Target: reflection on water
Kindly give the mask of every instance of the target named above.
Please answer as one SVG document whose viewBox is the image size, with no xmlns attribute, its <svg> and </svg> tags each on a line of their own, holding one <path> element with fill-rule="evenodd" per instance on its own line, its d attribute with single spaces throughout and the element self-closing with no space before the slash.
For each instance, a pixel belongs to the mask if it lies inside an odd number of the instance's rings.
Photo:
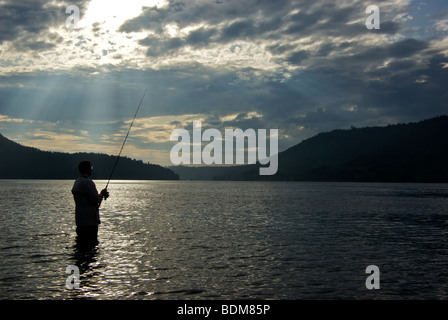
<svg viewBox="0 0 448 320">
<path fill-rule="evenodd" d="M 74 293 L 81 294 L 86 293 L 87 296 L 95 296 L 95 292 L 99 290 L 97 286 L 97 282 L 95 278 L 101 275 L 101 270 L 97 264 L 98 260 L 98 249 L 97 245 L 92 245 L 91 247 L 84 245 L 79 245 L 78 243 L 74 246 L 72 255 L 69 259 L 70 263 L 68 264 L 73 264 L 79 268 L 80 279 L 79 279 L 81 283 L 80 287 L 80 291 L 74 289 Z"/>
<path fill-rule="evenodd" d="M 139 181 L 115 182 L 110 185 L 111 196 L 101 207 L 102 223 L 99 230 L 99 243 L 86 248 L 75 241 L 74 204 L 70 191 L 73 181 L 47 181 L 11 180 L 0 182 L 0 230 L 2 241 L 0 247 L 0 298 L 7 299 L 292 299 L 315 298 L 330 299 L 353 298 L 366 299 L 413 298 L 447 298 L 448 210 L 447 185 L 413 184 L 313 183 L 169 181 Z M 374 264 L 381 270 L 381 290 L 366 290 L 366 266 Z M 80 289 L 65 289 L 67 265 L 76 265 L 80 271 Z"/>
</svg>

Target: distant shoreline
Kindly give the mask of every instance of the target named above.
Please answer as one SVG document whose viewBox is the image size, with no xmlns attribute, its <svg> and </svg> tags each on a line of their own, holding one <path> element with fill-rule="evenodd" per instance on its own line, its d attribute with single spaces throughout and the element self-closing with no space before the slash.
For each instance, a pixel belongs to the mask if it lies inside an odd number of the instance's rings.
<svg viewBox="0 0 448 320">
<path fill-rule="evenodd" d="M 148 182 L 210 182 L 219 183 L 223 182 L 248 183 L 307 183 L 314 184 L 323 183 L 358 184 L 420 184 L 422 185 L 427 184 L 448 185 L 448 182 L 444 182 L 404 181 L 320 181 L 280 180 L 218 180 L 196 179 L 191 180 L 185 179 L 175 179 L 171 180 L 167 179 L 162 180 L 150 179 L 112 179 L 109 184 L 137 183 Z M 62 179 L 54 178 L 0 178 L 0 182 L 5 181 L 66 181 L 70 182 L 75 180 L 76 177 L 72 178 L 60 178 Z M 101 179 L 91 178 L 95 182 L 107 182 L 109 179 Z"/>
</svg>

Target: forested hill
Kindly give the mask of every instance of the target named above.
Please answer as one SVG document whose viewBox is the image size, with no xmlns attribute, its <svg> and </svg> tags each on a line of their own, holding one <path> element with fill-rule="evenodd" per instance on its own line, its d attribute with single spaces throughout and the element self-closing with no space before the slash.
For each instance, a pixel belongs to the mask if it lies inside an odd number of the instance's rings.
<svg viewBox="0 0 448 320">
<path fill-rule="evenodd" d="M 208 169 L 181 167 L 170 167 L 174 171 L 179 173 L 181 179 L 199 179 L 240 180 L 341 181 L 404 182 L 448 182 L 448 116 L 441 116 L 415 123 L 389 125 L 384 127 L 375 127 L 355 128 L 344 130 L 340 129 L 329 132 L 318 134 L 278 154 L 278 170 L 276 174 L 271 176 L 259 176 L 258 165 Z"/>
<path fill-rule="evenodd" d="M 23 146 L 8 139 L 0 134 L 0 179 L 74 179 L 79 175 L 77 167 L 79 162 L 85 160 L 89 160 L 94 167 L 92 178 L 97 179 L 108 179 L 116 159 L 116 156 L 112 156 L 96 153 L 76 153 L 72 154 L 59 152 L 42 151 L 35 148 Z M 140 161 L 122 157 L 119 160 L 112 179 L 163 180 L 177 180 L 179 176 L 169 169 L 153 164 L 146 164 Z"/>
<path fill-rule="evenodd" d="M 414 123 L 390 125 L 383 127 L 354 128 L 347 130 L 336 130 L 326 133 L 319 134 L 279 154 L 279 176 L 293 180 L 364 181 L 405 182 L 448 182 L 448 115 L 434 118 Z"/>
<path fill-rule="evenodd" d="M 183 166 L 167 168 L 127 158 L 120 158 L 113 179 L 179 179 L 185 179 L 248 180 L 313 181 L 438 182 L 448 182 L 448 116 L 441 116 L 415 123 L 389 125 L 384 127 L 353 128 L 346 130 L 337 130 L 318 134 L 278 154 L 278 172 L 272 176 L 259 176 L 258 165 L 231 167 L 187 167 Z M 94 166 L 94 179 L 108 179 L 116 157 L 102 154 L 86 153 L 73 154 L 42 151 L 34 148 L 22 146 L 5 138 L 0 133 L 0 178 L 72 179 L 78 175 L 77 164 L 83 160 L 90 160 Z"/>
</svg>

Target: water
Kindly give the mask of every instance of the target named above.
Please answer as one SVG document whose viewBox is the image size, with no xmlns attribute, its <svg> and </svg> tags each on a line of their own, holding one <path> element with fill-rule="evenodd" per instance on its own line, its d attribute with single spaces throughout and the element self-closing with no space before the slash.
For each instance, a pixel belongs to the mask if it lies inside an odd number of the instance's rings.
<svg viewBox="0 0 448 320">
<path fill-rule="evenodd" d="M 70 189 L 74 181 L 0 180 L 0 299 L 343 299 L 446 299 L 448 295 L 448 184 L 390 184 L 346 183 L 172 181 L 114 181 L 109 187 L 111 196 L 101 207 L 100 244 L 90 251 L 79 251 L 75 245 L 74 204 Z M 74 264 L 80 268 L 80 289 L 66 289 L 66 267 Z M 368 275 L 365 271 L 370 264 L 380 268 L 380 290 L 368 290 L 365 285 Z M 105 181 L 96 181 L 98 189 L 105 185 Z"/>
</svg>

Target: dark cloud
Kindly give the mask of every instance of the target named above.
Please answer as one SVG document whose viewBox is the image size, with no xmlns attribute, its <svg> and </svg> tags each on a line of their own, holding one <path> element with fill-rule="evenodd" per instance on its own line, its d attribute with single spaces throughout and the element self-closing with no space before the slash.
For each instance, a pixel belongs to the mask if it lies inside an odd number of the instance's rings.
<svg viewBox="0 0 448 320">
<path fill-rule="evenodd" d="M 190 32 L 186 38 L 186 43 L 191 46 L 196 47 L 205 47 L 209 45 L 209 43 L 213 41 L 213 39 L 217 34 L 218 33 L 216 29 L 210 29 L 200 28 L 200 29 Z"/>
<path fill-rule="evenodd" d="M 253 21 L 246 19 L 248 20 L 234 22 L 230 24 L 222 30 L 220 35 L 219 40 L 225 43 L 232 41 L 236 39 L 245 40 L 243 39 L 251 38 L 259 34 L 254 26 Z"/>
<path fill-rule="evenodd" d="M 152 31 L 151 35 L 139 43 L 148 47 L 147 56 L 156 57 L 175 54 L 179 50 L 188 47 L 198 49 L 217 44 L 221 45 L 238 41 L 249 41 L 257 43 L 267 43 L 266 48 L 274 55 L 294 65 L 298 65 L 313 54 L 323 57 L 350 47 L 350 43 L 346 42 L 337 46 L 330 41 L 335 38 L 345 37 L 352 42 L 359 36 L 365 36 L 367 31 L 363 23 L 352 24 L 351 21 L 367 18 L 364 3 L 356 2 L 350 6 L 342 7 L 336 2 L 288 1 L 229 1 L 217 2 L 197 2 L 191 1 L 183 3 L 171 1 L 170 5 L 161 8 L 153 7 L 145 9 L 141 15 L 124 23 L 120 28 L 122 32 L 145 31 Z M 319 41 L 326 41 L 318 52 L 312 53 L 298 48 L 291 43 L 311 36 Z M 394 17 L 386 12 L 383 16 L 381 28 L 370 33 L 394 35 L 400 30 L 400 25 L 390 19 Z M 200 28 L 192 31 L 184 37 L 170 37 L 165 32 L 165 27 L 174 23 L 180 28 L 202 24 Z"/>
<path fill-rule="evenodd" d="M 365 90 L 366 93 L 361 100 L 361 104 L 368 107 L 381 109 L 383 113 L 390 113 L 396 115 L 404 114 L 413 115 L 417 117 L 427 116 L 431 114 L 446 113 L 448 93 L 444 88 L 444 84 L 448 83 L 448 70 L 441 68 L 441 63 L 448 63 L 448 58 L 441 56 L 436 56 L 430 59 L 429 64 L 418 68 L 412 61 L 392 64 L 386 67 L 381 73 L 375 72 L 376 81 L 371 81 L 367 84 L 370 90 Z"/>
<path fill-rule="evenodd" d="M 187 2 L 183 3 L 171 2 L 169 6 L 161 8 L 154 7 L 148 8 L 139 16 L 126 22 L 120 27 L 120 31 L 127 32 L 150 30 L 160 37 L 164 38 L 163 31 L 165 26 L 175 22 L 181 28 L 194 25 L 205 24 L 206 26 L 191 32 L 182 42 L 182 46 L 192 46 L 197 47 L 206 46 L 212 43 L 227 43 L 235 40 L 256 39 L 261 36 L 269 37 L 271 32 L 276 33 L 282 24 L 281 17 L 294 8 L 294 1 L 283 1 L 279 2 L 265 1 L 251 1 L 194 2 Z"/>
<path fill-rule="evenodd" d="M 299 65 L 305 59 L 309 57 L 309 53 L 305 50 L 300 50 L 300 51 L 292 53 L 287 59 L 288 62 L 292 64 Z"/>
<path fill-rule="evenodd" d="M 371 69 L 379 69 L 379 67 L 388 61 L 394 66 L 403 66 L 403 62 L 411 63 L 409 59 L 415 59 L 426 60 L 432 56 L 425 52 L 429 45 L 427 41 L 412 39 L 405 39 L 397 42 L 382 44 L 384 45 L 360 46 L 356 43 L 352 46 L 356 51 L 349 55 L 338 55 L 333 58 L 318 59 L 315 63 L 309 66 L 310 69 L 317 70 L 322 73 L 326 72 L 328 76 L 341 77 L 348 76 L 357 80 L 364 79 L 368 80 L 367 74 L 364 70 Z M 371 71 L 373 76 L 376 71 Z M 327 48 L 327 52 L 332 51 Z"/>
<path fill-rule="evenodd" d="M 161 26 L 175 22 L 182 28 L 191 25 L 195 25 L 203 23 L 214 25 L 250 16 L 256 12 L 260 13 L 264 16 L 271 16 L 289 9 L 294 8 L 296 2 L 292 1 L 280 1 L 276 2 L 269 0 L 265 0 L 231 1 L 227 0 L 225 1 L 203 1 L 199 2 L 191 1 L 184 2 L 170 1 L 169 5 L 161 8 L 153 7 L 145 8 L 144 12 L 139 16 L 128 21 L 121 26 L 120 30 L 124 32 L 129 32 L 147 30 L 160 30 Z"/>
<path fill-rule="evenodd" d="M 60 9 L 50 8 L 45 11 L 43 7 L 47 1 L 28 1 L 24 2 L 10 1 L 6 1 L 0 5 L 0 21 L 2 21 L 0 28 L 0 42 L 16 39 L 19 34 L 24 31 L 36 34 L 47 29 L 49 24 L 54 23 L 58 15 Z"/>
<path fill-rule="evenodd" d="M 153 57 L 157 57 L 163 55 L 167 55 L 172 53 L 183 46 L 184 46 L 184 42 L 182 39 L 175 37 L 174 38 L 162 39 L 157 37 L 151 36 L 139 41 L 139 44 L 143 45 L 148 47 L 147 56 Z"/>
<path fill-rule="evenodd" d="M 67 5 L 77 5 L 82 13 L 90 1 L 75 0 L 68 2 L 57 2 L 46 0 L 27 0 L 23 1 L 7 0 L 0 3 L 0 45 L 5 41 L 10 41 L 14 40 L 14 47 L 19 51 L 45 51 L 53 48 L 60 40 L 56 34 L 48 32 L 52 26 L 64 25 L 68 16 L 65 12 Z M 48 37 L 44 39 L 35 39 L 45 34 L 49 33 Z"/>
<path fill-rule="evenodd" d="M 27 52 L 31 51 L 36 52 L 49 50 L 55 47 L 63 41 L 63 38 L 56 33 L 44 33 L 44 40 L 37 40 L 35 35 L 30 34 L 22 35 L 19 41 L 15 41 L 13 44 L 14 49 L 20 52 Z"/>
<path fill-rule="evenodd" d="M 152 35 L 140 41 L 139 44 L 149 47 L 147 53 L 148 56 L 153 56 L 168 55 L 184 47 L 190 46 L 197 49 L 206 47 L 212 44 L 223 44 L 230 43 L 236 40 L 252 40 L 260 37 L 262 33 L 270 30 L 265 30 L 261 31 L 259 26 L 258 28 L 251 19 L 242 21 L 230 22 L 222 28 L 214 27 L 204 27 L 190 32 L 185 38 L 173 37 L 162 37 Z"/>
</svg>

